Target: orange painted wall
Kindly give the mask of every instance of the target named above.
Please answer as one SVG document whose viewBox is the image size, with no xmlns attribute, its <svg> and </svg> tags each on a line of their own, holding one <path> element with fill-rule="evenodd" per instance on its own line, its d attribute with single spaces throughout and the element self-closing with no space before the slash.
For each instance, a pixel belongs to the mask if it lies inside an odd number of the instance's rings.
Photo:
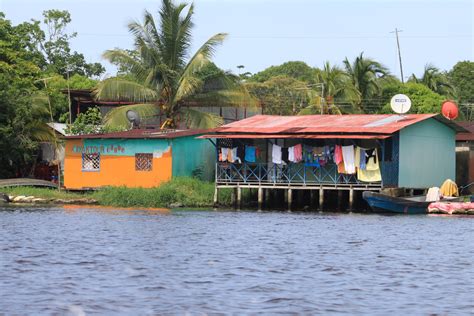
<svg viewBox="0 0 474 316">
<path fill-rule="evenodd" d="M 135 171 L 135 156 L 114 156 L 102 154 L 100 164 L 100 171 L 82 171 L 82 154 L 73 151 L 73 145 L 82 146 L 82 140 L 67 140 L 65 149 L 64 178 L 64 184 L 67 189 L 74 189 L 95 188 L 103 186 L 151 187 L 157 186 L 161 183 L 170 180 L 172 175 L 172 156 L 171 149 L 159 158 L 153 158 L 153 162 L 152 171 Z"/>
</svg>

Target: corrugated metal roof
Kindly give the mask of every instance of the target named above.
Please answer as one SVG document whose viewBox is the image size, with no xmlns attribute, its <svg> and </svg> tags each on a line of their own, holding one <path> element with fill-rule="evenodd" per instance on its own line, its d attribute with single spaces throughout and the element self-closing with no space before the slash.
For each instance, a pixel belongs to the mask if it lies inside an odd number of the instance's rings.
<svg viewBox="0 0 474 316">
<path fill-rule="evenodd" d="M 182 137 L 196 135 L 205 133 L 210 131 L 209 129 L 177 130 L 163 130 L 141 129 L 134 129 L 126 131 L 98 134 L 74 135 L 65 137 L 68 139 L 109 139 L 113 138 L 118 139 L 138 139 L 142 138 L 151 139 L 166 139 Z"/>
<path fill-rule="evenodd" d="M 218 134 L 220 135 L 212 134 L 206 134 L 196 138 L 218 138 L 231 139 L 235 138 L 246 139 L 254 139 L 277 138 L 282 138 L 315 139 L 372 139 L 384 139 L 390 137 L 390 135 L 376 134 L 367 134 L 363 135 L 357 134 L 302 134 Z"/>
<path fill-rule="evenodd" d="M 459 122 L 458 124 L 467 130 L 468 131 L 464 133 L 460 133 L 456 136 L 456 140 L 459 141 L 474 141 L 474 121 L 472 122 Z"/>
<path fill-rule="evenodd" d="M 239 121 L 228 124 L 214 130 L 217 133 L 270 133 L 274 134 L 285 133 L 362 133 L 391 134 L 418 122 L 438 116 L 435 114 L 410 114 L 406 115 L 382 114 L 375 114 L 371 115 L 363 114 L 357 114 L 353 115 L 317 115 L 295 116 L 282 116 L 260 115 L 255 116 Z"/>
</svg>

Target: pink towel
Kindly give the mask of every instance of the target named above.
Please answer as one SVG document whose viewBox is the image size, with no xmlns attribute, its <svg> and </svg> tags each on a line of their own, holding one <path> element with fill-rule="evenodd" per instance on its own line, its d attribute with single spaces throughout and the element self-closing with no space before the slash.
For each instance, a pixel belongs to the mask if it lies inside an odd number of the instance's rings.
<svg viewBox="0 0 474 316">
<path fill-rule="evenodd" d="M 302 145 L 300 144 L 298 144 L 294 146 L 294 158 L 295 162 L 300 162 L 302 159 Z"/>
<path fill-rule="evenodd" d="M 338 165 L 343 161 L 342 146 L 340 145 L 336 145 L 335 147 L 334 158 L 334 162 Z"/>
</svg>

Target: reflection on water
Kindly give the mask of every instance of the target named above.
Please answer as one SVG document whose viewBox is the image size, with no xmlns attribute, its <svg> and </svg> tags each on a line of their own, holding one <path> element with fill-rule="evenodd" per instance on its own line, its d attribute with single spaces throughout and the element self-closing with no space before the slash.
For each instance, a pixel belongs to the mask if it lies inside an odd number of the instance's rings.
<svg viewBox="0 0 474 316">
<path fill-rule="evenodd" d="M 263 212 L 170 211 L 165 209 L 145 210 L 67 206 L 63 208 L 0 209 L 0 311 L 9 314 L 67 314 L 82 315 L 90 313 L 152 314 L 215 313 L 273 313 L 422 314 L 468 314 L 474 312 L 473 219 L 456 217 L 410 216 L 396 216 Z"/>
</svg>

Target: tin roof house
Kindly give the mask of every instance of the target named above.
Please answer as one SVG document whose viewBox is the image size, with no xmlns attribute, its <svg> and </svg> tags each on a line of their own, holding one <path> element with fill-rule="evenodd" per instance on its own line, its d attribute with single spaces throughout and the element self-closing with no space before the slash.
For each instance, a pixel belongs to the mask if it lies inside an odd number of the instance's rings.
<svg viewBox="0 0 474 316">
<path fill-rule="evenodd" d="M 174 177 L 185 176 L 198 176 L 205 180 L 212 180 L 214 173 L 214 152 L 213 147 L 208 141 L 195 138 L 207 130 L 176 130 L 172 131 L 137 129 L 133 129 L 128 131 L 103 134 L 82 135 L 65 137 L 64 185 L 68 189 L 93 189 L 106 186 L 151 187 L 158 186 Z"/>
<path fill-rule="evenodd" d="M 437 114 L 375 115 L 350 115 L 267 116 L 260 115 L 225 125 L 200 137 L 204 138 L 215 139 L 216 159 L 216 189 L 223 187 L 240 187 L 357 190 L 378 190 L 389 187 L 400 187 L 417 189 L 439 186 L 448 178 L 455 179 L 455 156 L 456 132 L 465 132 L 463 128 Z"/>
</svg>

